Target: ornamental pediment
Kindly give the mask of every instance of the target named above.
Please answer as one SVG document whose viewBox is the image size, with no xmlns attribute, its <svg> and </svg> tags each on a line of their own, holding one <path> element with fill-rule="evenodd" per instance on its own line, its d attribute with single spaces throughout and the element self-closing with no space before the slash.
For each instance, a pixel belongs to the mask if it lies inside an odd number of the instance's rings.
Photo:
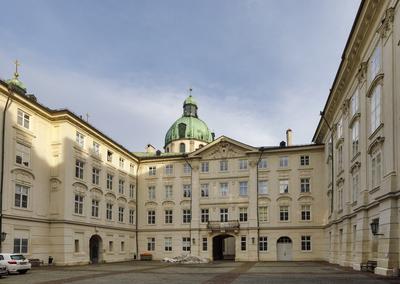
<svg viewBox="0 0 400 284">
<path fill-rule="evenodd" d="M 157 202 L 151 201 L 147 201 L 145 204 L 145 206 L 157 206 L 158 205 Z"/>
<path fill-rule="evenodd" d="M 170 200 L 166 201 L 163 201 L 162 204 L 164 206 L 168 206 L 166 207 L 170 206 L 174 206 L 175 204 L 176 203 Z"/>
</svg>

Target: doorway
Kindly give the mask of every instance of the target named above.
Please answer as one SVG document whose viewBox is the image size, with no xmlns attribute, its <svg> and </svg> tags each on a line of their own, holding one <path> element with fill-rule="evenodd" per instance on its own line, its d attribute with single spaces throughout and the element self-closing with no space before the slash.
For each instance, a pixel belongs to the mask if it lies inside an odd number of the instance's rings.
<svg viewBox="0 0 400 284">
<path fill-rule="evenodd" d="M 283 236 L 285 237 L 280 237 L 277 242 L 277 260 L 280 261 L 291 261 L 292 259 L 292 241 L 289 237 Z"/>
<path fill-rule="evenodd" d="M 100 262 L 101 261 L 101 257 L 102 241 L 101 237 L 97 235 L 93 235 L 90 239 L 89 243 L 90 255 L 90 261 L 92 264 L 96 264 Z"/>
<path fill-rule="evenodd" d="M 213 260 L 235 260 L 235 237 L 230 235 L 224 234 L 225 235 L 220 235 L 213 237 Z"/>
</svg>

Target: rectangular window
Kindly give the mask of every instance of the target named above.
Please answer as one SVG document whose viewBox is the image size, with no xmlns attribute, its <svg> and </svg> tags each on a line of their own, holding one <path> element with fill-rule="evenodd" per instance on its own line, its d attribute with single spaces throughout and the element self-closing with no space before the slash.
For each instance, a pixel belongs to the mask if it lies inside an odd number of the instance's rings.
<svg viewBox="0 0 400 284">
<path fill-rule="evenodd" d="M 228 222 L 228 208 L 220 208 L 220 222 Z"/>
<path fill-rule="evenodd" d="M 358 198 L 359 186 L 359 175 L 358 171 L 357 171 L 352 174 L 352 202 L 356 202 Z"/>
<path fill-rule="evenodd" d="M 268 207 L 266 206 L 263 206 L 259 207 L 259 221 L 262 222 L 267 222 L 268 220 Z"/>
<path fill-rule="evenodd" d="M 118 210 L 118 221 L 120 222 L 124 222 L 124 207 L 119 207 Z"/>
<path fill-rule="evenodd" d="M 303 166 L 308 166 L 310 161 L 310 159 L 308 155 L 304 155 L 300 156 L 300 165 Z"/>
<path fill-rule="evenodd" d="M 201 184 L 201 197 L 209 197 L 209 184 Z"/>
<path fill-rule="evenodd" d="M 76 134 L 76 143 L 79 145 L 77 146 L 84 147 L 84 140 L 85 136 L 81 133 L 77 131 Z"/>
<path fill-rule="evenodd" d="M 375 48 L 371 56 L 369 64 L 369 73 L 370 77 L 369 79 L 371 83 L 379 73 L 381 69 L 381 59 L 382 53 L 381 46 L 378 44 Z"/>
<path fill-rule="evenodd" d="M 247 247 L 247 243 L 246 236 L 241 236 L 241 243 L 240 241 L 241 247 L 241 251 L 246 251 Z"/>
<path fill-rule="evenodd" d="M 119 194 L 124 194 L 124 187 L 125 181 L 121 179 L 119 179 L 119 185 L 118 190 L 119 188 Z"/>
<path fill-rule="evenodd" d="M 17 253 L 26 254 L 28 253 L 28 239 L 26 238 L 14 238 L 14 248 L 13 253 Z"/>
<path fill-rule="evenodd" d="M 190 198 L 191 196 L 191 186 L 190 184 L 187 184 L 183 185 L 183 197 L 186 198 Z"/>
<path fill-rule="evenodd" d="M 267 160 L 268 159 L 264 158 L 259 161 L 258 166 L 259 169 L 263 169 L 267 168 Z"/>
<path fill-rule="evenodd" d="M 172 209 L 168 209 L 164 211 L 165 215 L 165 224 L 172 224 L 173 222 L 173 211 Z"/>
<path fill-rule="evenodd" d="M 239 160 L 239 169 L 242 170 L 246 170 L 248 167 L 248 160 Z"/>
<path fill-rule="evenodd" d="M 338 209 L 341 210 L 343 209 L 343 188 L 339 188 L 338 191 L 338 200 L 337 198 L 338 205 Z"/>
<path fill-rule="evenodd" d="M 98 157 L 100 154 L 100 144 L 94 141 L 93 142 L 93 153 L 97 155 Z"/>
<path fill-rule="evenodd" d="M 246 222 L 248 221 L 248 217 L 247 208 L 245 207 L 241 208 L 239 208 L 239 221 L 242 222 Z"/>
<path fill-rule="evenodd" d="M 370 103 L 370 124 L 371 122 L 370 129 L 370 133 L 372 133 L 380 126 L 381 122 L 381 86 L 376 86 L 371 96 Z"/>
<path fill-rule="evenodd" d="M 191 247 L 191 245 L 190 238 L 188 237 L 183 237 L 182 240 L 182 250 L 185 251 L 190 251 Z"/>
<path fill-rule="evenodd" d="M 156 176 L 156 166 L 150 166 L 148 171 L 148 175 L 151 176 Z"/>
<path fill-rule="evenodd" d="M 201 209 L 201 222 L 204 223 L 208 223 L 209 219 L 209 209 Z"/>
<path fill-rule="evenodd" d="M 301 250 L 304 251 L 311 251 L 311 236 L 301 236 Z"/>
<path fill-rule="evenodd" d="M 301 208 L 301 220 L 304 221 L 310 221 L 311 219 L 311 206 L 309 205 L 302 205 Z"/>
<path fill-rule="evenodd" d="M 28 208 L 28 201 L 29 187 L 18 184 L 16 184 L 15 187 L 15 199 L 14 203 L 15 207 L 24 208 Z"/>
<path fill-rule="evenodd" d="M 164 240 L 164 251 L 172 251 L 172 238 L 170 237 L 165 237 Z"/>
<path fill-rule="evenodd" d="M 92 199 L 91 215 L 93 217 L 94 217 L 98 218 L 99 216 L 99 201 L 94 199 Z"/>
<path fill-rule="evenodd" d="M 288 164 L 289 160 L 287 156 L 282 156 L 284 157 L 280 157 L 280 164 L 279 164 L 281 168 L 286 167 L 288 167 Z"/>
<path fill-rule="evenodd" d="M 258 188 L 259 194 L 268 194 L 268 181 L 264 180 L 262 180 L 258 182 Z"/>
<path fill-rule="evenodd" d="M 173 165 L 171 164 L 169 164 L 165 166 L 165 175 L 172 175 L 173 173 Z"/>
<path fill-rule="evenodd" d="M 119 168 L 123 169 L 124 167 L 124 160 L 121 156 L 119 159 Z"/>
<path fill-rule="evenodd" d="M 338 122 L 337 125 L 337 138 L 339 139 L 343 137 L 343 118 L 341 117 Z"/>
<path fill-rule="evenodd" d="M 374 188 L 380 185 L 381 179 L 381 152 L 377 152 L 372 155 L 371 162 L 371 169 L 372 183 L 372 187 Z"/>
<path fill-rule="evenodd" d="M 351 130 L 352 134 L 352 157 L 354 157 L 359 151 L 359 120 L 358 119 L 355 121 L 354 122 Z"/>
<path fill-rule="evenodd" d="M 19 109 L 18 108 L 17 117 L 17 124 L 27 129 L 30 129 L 30 115 Z"/>
<path fill-rule="evenodd" d="M 77 214 L 82 215 L 83 213 L 83 201 L 84 197 L 82 195 L 76 194 L 75 193 L 74 204 L 74 213 Z"/>
<path fill-rule="evenodd" d="M 155 200 L 156 198 L 155 186 L 149 186 L 148 189 L 148 200 Z"/>
<path fill-rule="evenodd" d="M 228 161 L 226 160 L 221 160 L 220 163 L 220 171 L 228 171 Z"/>
<path fill-rule="evenodd" d="M 288 221 L 289 219 L 289 207 L 287 206 L 280 206 L 280 221 Z"/>
<path fill-rule="evenodd" d="M 191 210 L 189 209 L 183 209 L 182 212 L 182 217 L 183 223 L 190 223 L 191 221 Z"/>
<path fill-rule="evenodd" d="M 129 212 L 129 224 L 134 224 L 135 222 L 135 211 L 134 209 L 130 209 Z"/>
<path fill-rule="evenodd" d="M 259 251 L 267 251 L 268 249 L 268 240 L 266 236 L 260 236 L 259 239 Z"/>
<path fill-rule="evenodd" d="M 113 252 L 113 241 L 109 241 L 109 251 L 112 252 Z"/>
<path fill-rule="evenodd" d="M 358 89 L 357 89 L 351 98 L 350 101 L 351 116 L 353 116 L 358 112 L 359 108 L 359 96 Z"/>
<path fill-rule="evenodd" d="M 135 196 L 135 186 L 134 184 L 130 184 L 129 187 L 129 196 L 132 200 Z"/>
<path fill-rule="evenodd" d="M 150 225 L 155 224 L 155 210 L 151 210 L 147 211 L 147 223 Z"/>
<path fill-rule="evenodd" d="M 133 174 L 135 174 L 135 165 L 132 163 L 130 163 L 130 172 Z"/>
<path fill-rule="evenodd" d="M 154 251 L 155 249 L 155 238 L 153 237 L 149 237 L 151 238 L 147 238 L 147 250 L 150 251 Z"/>
<path fill-rule="evenodd" d="M 93 167 L 92 170 L 92 183 L 96 185 L 99 185 L 100 174 L 100 170 L 97 168 Z"/>
<path fill-rule="evenodd" d="M 248 194 L 248 182 L 246 181 L 241 181 L 243 182 L 239 182 L 239 195 L 242 196 L 247 196 Z"/>
<path fill-rule="evenodd" d="M 301 193 L 311 192 L 310 191 L 310 178 L 301 178 L 300 181 L 301 189 L 300 187 Z"/>
<path fill-rule="evenodd" d="M 338 172 L 341 172 L 343 168 L 343 146 L 341 145 L 340 144 L 337 150 L 337 164 Z"/>
<path fill-rule="evenodd" d="M 227 197 L 228 195 L 228 183 L 220 183 L 220 196 L 223 197 Z"/>
<path fill-rule="evenodd" d="M 279 183 L 280 194 L 288 193 L 289 191 L 289 181 L 287 180 L 280 180 Z"/>
<path fill-rule="evenodd" d="M 112 220 L 113 216 L 112 217 L 113 213 L 112 215 L 113 211 L 113 205 L 111 203 L 107 203 L 106 206 L 106 219 L 108 220 Z"/>
<path fill-rule="evenodd" d="M 106 186 L 108 190 L 112 190 L 113 188 L 113 175 L 111 174 L 107 174 Z"/>
<path fill-rule="evenodd" d="M 186 176 L 187 175 L 191 174 L 191 168 L 190 164 L 186 163 L 183 165 L 183 172 Z"/>
<path fill-rule="evenodd" d="M 30 158 L 31 148 L 20 143 L 17 143 L 16 146 L 16 163 L 22 166 L 29 167 L 30 165 Z"/>
<path fill-rule="evenodd" d="M 83 161 L 77 160 L 76 159 L 75 168 L 75 177 L 81 179 L 83 179 L 84 163 Z"/>
<path fill-rule="evenodd" d="M 75 239 L 74 242 L 74 251 L 75 253 L 79 253 L 80 252 L 80 248 L 79 239 Z"/>
<path fill-rule="evenodd" d="M 207 251 L 208 249 L 208 239 L 205 237 L 203 237 L 202 240 L 202 251 Z"/>
<path fill-rule="evenodd" d="M 169 200 L 172 199 L 173 195 L 173 189 L 172 185 L 166 185 L 165 188 L 165 199 Z"/>
<path fill-rule="evenodd" d="M 201 165 L 201 172 L 204 173 L 208 173 L 209 171 L 209 162 L 202 162 Z"/>
<path fill-rule="evenodd" d="M 109 150 L 107 152 L 107 161 L 111 163 L 112 161 L 113 156 L 113 152 Z"/>
</svg>

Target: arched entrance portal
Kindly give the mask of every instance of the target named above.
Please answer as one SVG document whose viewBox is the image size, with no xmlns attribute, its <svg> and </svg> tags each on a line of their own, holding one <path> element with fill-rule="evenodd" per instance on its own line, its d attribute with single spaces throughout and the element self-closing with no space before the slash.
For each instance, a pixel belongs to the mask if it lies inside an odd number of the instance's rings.
<svg viewBox="0 0 400 284">
<path fill-rule="evenodd" d="M 213 260 L 235 260 L 235 237 L 230 235 L 224 234 L 225 235 L 220 235 L 213 237 Z"/>
<path fill-rule="evenodd" d="M 97 235 L 93 235 L 90 239 L 89 243 L 90 255 L 90 262 L 93 264 L 99 263 L 101 260 L 102 254 L 101 256 L 102 248 L 102 241 L 101 237 Z"/>
<path fill-rule="evenodd" d="M 280 261 L 291 261 L 292 259 L 292 241 L 289 237 L 283 236 L 285 237 L 280 237 L 277 241 L 277 260 Z"/>
</svg>

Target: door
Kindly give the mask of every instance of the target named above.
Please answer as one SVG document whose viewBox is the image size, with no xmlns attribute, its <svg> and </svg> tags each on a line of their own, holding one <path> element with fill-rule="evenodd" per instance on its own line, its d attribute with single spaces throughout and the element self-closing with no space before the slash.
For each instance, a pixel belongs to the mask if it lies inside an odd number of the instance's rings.
<svg viewBox="0 0 400 284">
<path fill-rule="evenodd" d="M 292 259 L 292 242 L 290 238 L 286 237 L 282 237 L 278 239 L 277 244 L 277 260 L 280 261 L 291 261 Z"/>
</svg>

